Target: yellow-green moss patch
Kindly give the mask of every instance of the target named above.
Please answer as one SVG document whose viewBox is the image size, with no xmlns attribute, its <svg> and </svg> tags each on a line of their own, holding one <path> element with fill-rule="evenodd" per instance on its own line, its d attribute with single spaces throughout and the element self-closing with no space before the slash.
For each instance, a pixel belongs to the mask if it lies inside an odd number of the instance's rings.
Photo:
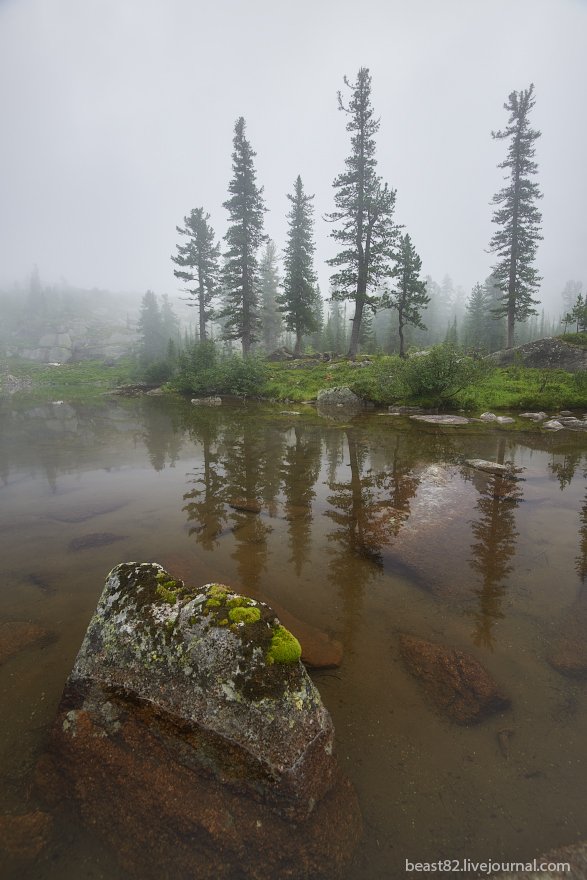
<svg viewBox="0 0 587 880">
<path fill-rule="evenodd" d="M 242 622 L 246 624 L 255 622 L 261 619 L 261 615 L 260 610 L 256 607 L 251 607 L 235 606 L 230 609 L 229 614 L 229 619 L 234 623 Z"/>
<path fill-rule="evenodd" d="M 293 634 L 284 627 L 280 625 L 275 628 L 266 658 L 268 663 L 295 663 L 300 660 L 302 651 L 300 643 Z"/>
</svg>

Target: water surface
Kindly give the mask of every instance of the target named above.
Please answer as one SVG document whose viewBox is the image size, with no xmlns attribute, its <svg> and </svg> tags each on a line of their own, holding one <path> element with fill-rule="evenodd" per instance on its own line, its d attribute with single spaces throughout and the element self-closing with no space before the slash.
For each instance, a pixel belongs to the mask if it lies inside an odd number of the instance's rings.
<svg viewBox="0 0 587 880">
<path fill-rule="evenodd" d="M 365 822 L 365 839 L 346 880 L 380 880 L 404 876 L 405 859 L 520 860 L 587 836 L 586 784 L 587 694 L 585 683 L 558 673 L 546 660 L 571 620 L 587 620 L 587 438 L 567 432 L 549 436 L 532 425 L 516 432 L 490 426 L 441 429 L 374 412 L 346 421 L 328 420 L 301 406 L 298 417 L 264 404 L 237 404 L 201 410 L 183 402 L 147 398 L 74 405 L 0 403 L 0 551 L 4 573 L 0 599 L 0 621 L 33 620 L 52 636 L 12 656 L 0 668 L 1 727 L 0 732 L 0 812 L 28 810 L 32 774 L 67 677 L 110 568 L 123 560 L 156 561 L 196 586 L 215 580 L 284 608 L 344 643 L 342 667 L 311 673 L 335 722 L 340 763 L 357 788 Z M 488 668 L 512 701 L 512 708 L 474 727 L 459 727 L 439 716 L 399 660 L 398 639 L 405 632 L 470 651 Z M 69 827 L 26 877 L 53 880 L 79 877 L 124 879 L 108 853 L 83 830 Z M 518 481 L 476 472 L 463 464 L 468 457 L 513 463 Z M 510 730 L 508 755 L 500 747 L 499 732 Z"/>
</svg>

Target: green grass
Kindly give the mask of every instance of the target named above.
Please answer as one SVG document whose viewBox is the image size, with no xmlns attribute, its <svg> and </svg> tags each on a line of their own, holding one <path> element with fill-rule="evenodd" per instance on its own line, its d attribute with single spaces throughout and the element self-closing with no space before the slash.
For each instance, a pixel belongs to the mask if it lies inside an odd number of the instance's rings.
<svg viewBox="0 0 587 880">
<path fill-rule="evenodd" d="M 122 384 L 136 380 L 134 363 L 129 357 L 116 362 L 113 366 L 107 366 L 101 361 L 85 361 L 73 364 L 53 366 L 17 359 L 9 359 L 1 365 L 6 368 L 8 373 L 20 379 L 28 379 L 32 382 L 30 390 L 16 392 L 15 397 L 25 396 L 31 400 L 53 400 L 62 399 L 67 401 L 94 398 Z"/>
<path fill-rule="evenodd" d="M 270 400 L 298 403 L 315 399 L 321 389 L 343 385 L 348 386 L 361 397 L 379 405 L 400 404 L 429 405 L 431 401 L 422 396 L 411 396 L 399 379 L 402 367 L 397 357 L 376 357 L 353 363 L 343 359 L 328 363 L 304 362 L 304 366 L 295 366 L 291 363 L 263 363 L 257 378 L 258 386 L 248 394 Z M 446 410 L 528 410 L 587 409 L 587 373 L 572 374 L 557 370 L 535 369 L 512 366 L 491 369 L 479 380 L 463 389 L 443 405 Z M 9 360 L 5 365 L 10 373 L 20 378 L 31 378 L 32 389 L 15 394 L 33 401 L 61 400 L 70 401 L 95 398 L 120 385 L 137 380 L 135 364 L 131 359 L 124 359 L 109 367 L 98 361 L 89 361 L 52 367 L 25 361 Z"/>
<path fill-rule="evenodd" d="M 302 366 L 294 366 L 290 363 L 267 363 L 266 368 L 267 377 L 261 395 L 270 399 L 298 402 L 315 400 L 320 390 L 330 387 L 347 386 L 361 396 L 379 403 L 383 403 L 381 392 L 378 388 L 378 380 L 374 362 L 358 360 L 355 364 L 343 359 L 327 363 L 317 363 L 310 361 L 304 361 Z"/>
<path fill-rule="evenodd" d="M 455 404 L 466 410 L 491 409 L 549 410 L 587 408 L 587 373 L 570 374 L 560 370 L 553 370 L 517 367 L 495 368 L 479 383 L 460 392 L 455 399 Z"/>
<path fill-rule="evenodd" d="M 559 336 L 560 340 L 567 343 L 578 346 L 584 349 L 587 349 L 587 332 L 581 333 L 569 333 Z"/>
</svg>

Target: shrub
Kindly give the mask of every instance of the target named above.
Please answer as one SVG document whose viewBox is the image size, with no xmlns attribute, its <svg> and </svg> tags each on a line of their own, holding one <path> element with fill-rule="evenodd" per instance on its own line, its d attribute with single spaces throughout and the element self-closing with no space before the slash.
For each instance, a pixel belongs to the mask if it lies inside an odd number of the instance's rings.
<svg viewBox="0 0 587 880">
<path fill-rule="evenodd" d="M 228 395 L 249 396 L 258 394 L 262 391 L 265 380 L 265 369 L 261 360 L 253 357 L 244 359 L 236 355 L 225 359 L 219 359 L 217 350 L 213 342 L 207 341 L 195 345 L 180 356 L 178 372 L 173 384 L 177 390 L 200 395 Z"/>
<path fill-rule="evenodd" d="M 447 403 L 466 387 L 480 381 L 491 369 L 485 362 L 464 355 L 457 347 L 451 344 L 437 345 L 425 354 L 413 355 L 407 360 L 401 373 L 398 377 L 404 385 L 410 397 L 431 403 L 436 406 Z"/>
</svg>

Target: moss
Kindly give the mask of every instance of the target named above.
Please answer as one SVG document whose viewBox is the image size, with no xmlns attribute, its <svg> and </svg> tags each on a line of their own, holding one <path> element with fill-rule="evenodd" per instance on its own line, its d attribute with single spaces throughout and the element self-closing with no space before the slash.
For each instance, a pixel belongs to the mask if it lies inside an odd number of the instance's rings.
<svg viewBox="0 0 587 880">
<path fill-rule="evenodd" d="M 230 608 L 243 607 L 251 604 L 251 600 L 245 597 L 241 596 L 235 596 L 227 601 L 227 607 Z"/>
<path fill-rule="evenodd" d="M 249 607 L 235 606 L 230 609 L 229 614 L 229 619 L 234 623 L 253 623 L 261 619 L 261 615 L 260 610 L 255 607 Z"/>
<path fill-rule="evenodd" d="M 206 601 L 205 606 L 208 609 L 221 607 L 222 603 L 223 604 L 221 600 L 216 598 L 211 598 Z"/>
<path fill-rule="evenodd" d="M 167 581 L 167 582 L 157 584 L 156 593 L 165 603 L 172 605 L 176 604 L 178 596 L 177 591 L 173 589 L 174 583 L 173 581 Z"/>
<path fill-rule="evenodd" d="M 229 591 L 228 587 L 220 584 L 212 584 L 208 589 L 208 593 L 210 597 L 216 599 L 220 600 L 224 600 Z"/>
<path fill-rule="evenodd" d="M 269 664 L 276 663 L 295 663 L 300 660 L 302 651 L 299 641 L 284 627 L 280 625 L 275 628 L 266 658 Z"/>
</svg>

